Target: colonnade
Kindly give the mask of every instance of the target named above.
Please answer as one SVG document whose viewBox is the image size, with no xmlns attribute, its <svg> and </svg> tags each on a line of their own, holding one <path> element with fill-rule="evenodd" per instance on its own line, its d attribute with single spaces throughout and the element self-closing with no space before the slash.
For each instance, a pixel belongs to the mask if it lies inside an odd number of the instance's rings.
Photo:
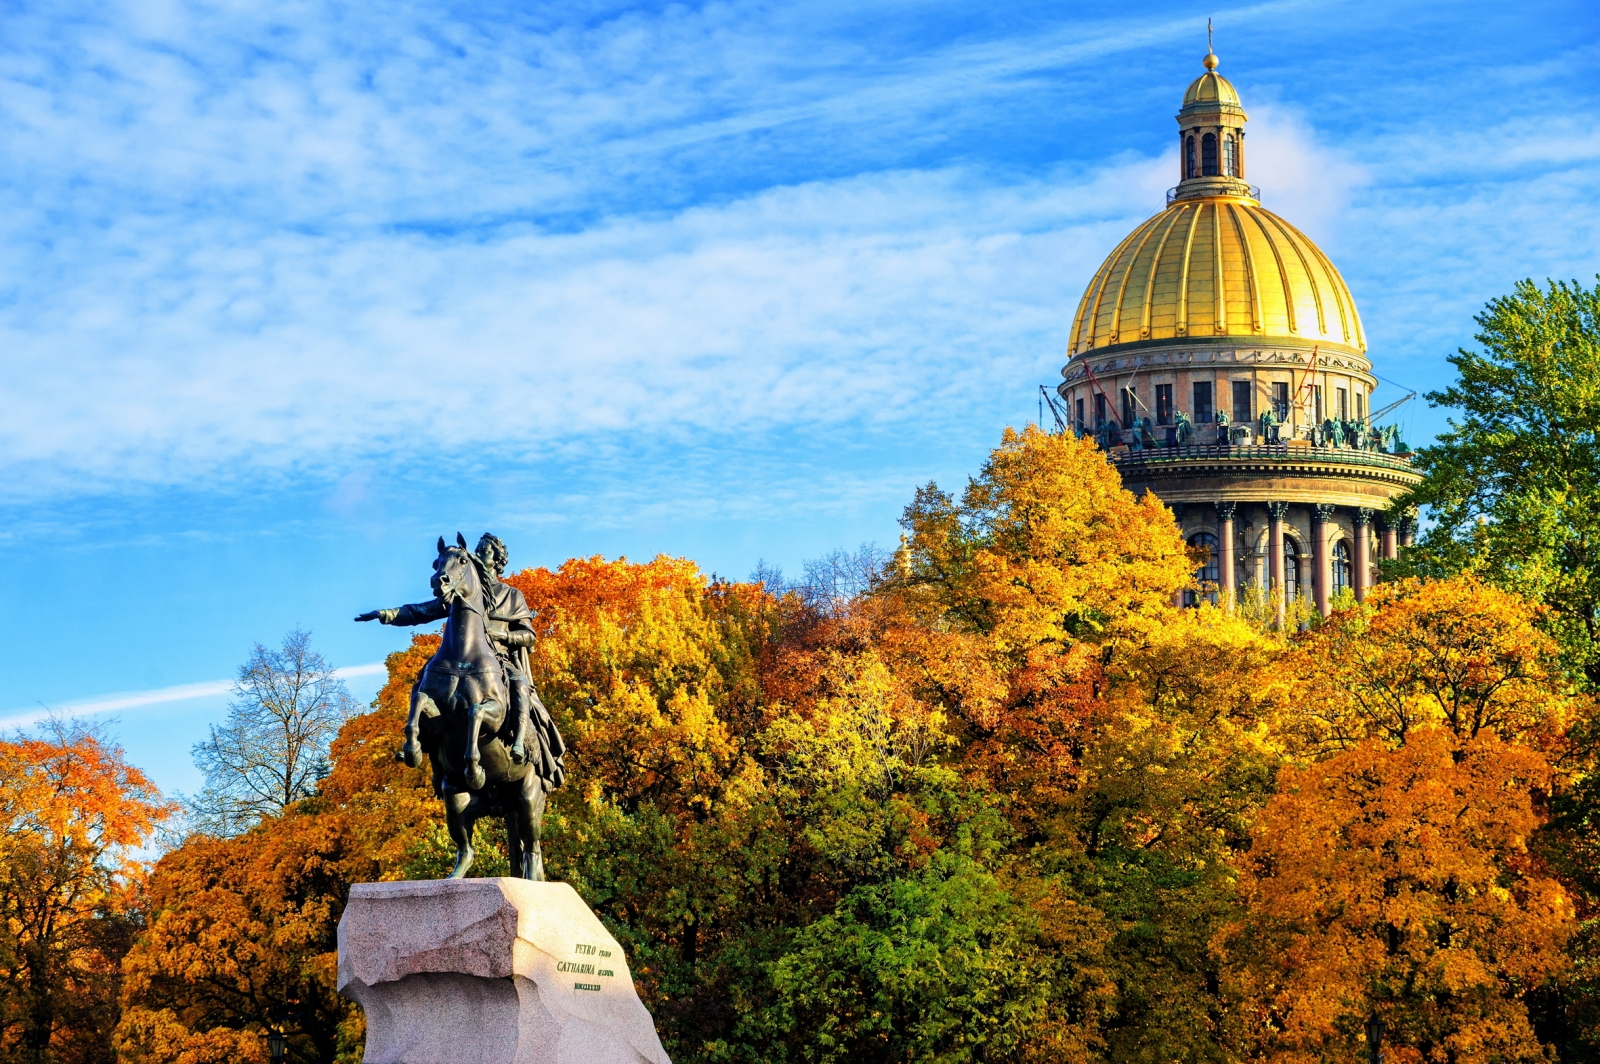
<svg viewBox="0 0 1600 1064">
<path fill-rule="evenodd" d="M 1364 599 L 1372 581 L 1372 528 L 1376 524 L 1379 556 L 1384 559 L 1396 559 L 1399 548 L 1412 546 L 1416 523 L 1408 517 L 1392 523 L 1383 513 L 1370 507 L 1348 508 L 1352 528 L 1351 587 L 1358 602 Z M 1324 617 L 1329 613 L 1333 582 L 1331 570 L 1333 535 L 1338 528 L 1336 518 L 1341 508 L 1325 503 L 1310 504 L 1310 534 L 1312 589 L 1315 607 Z M 1236 517 L 1239 503 L 1230 501 L 1214 503 L 1217 521 L 1218 584 L 1224 606 L 1231 611 L 1238 578 Z M 1267 540 L 1267 583 L 1269 590 L 1281 592 L 1286 586 L 1285 559 L 1285 529 L 1290 503 L 1273 501 L 1264 503 L 1268 519 Z M 1286 594 L 1275 596 L 1279 625 L 1285 623 Z"/>
</svg>

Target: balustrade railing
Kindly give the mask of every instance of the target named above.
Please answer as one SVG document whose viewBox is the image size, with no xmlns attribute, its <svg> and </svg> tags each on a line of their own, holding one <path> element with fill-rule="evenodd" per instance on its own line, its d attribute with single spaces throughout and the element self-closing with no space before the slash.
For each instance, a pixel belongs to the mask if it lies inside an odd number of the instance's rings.
<svg viewBox="0 0 1600 1064">
<path fill-rule="evenodd" d="M 1118 465 L 1134 463 L 1151 464 L 1207 459 L 1227 459 L 1240 460 L 1263 459 L 1307 461 L 1405 469 L 1411 469 L 1411 453 L 1394 454 L 1343 447 L 1297 446 L 1281 443 L 1275 444 L 1224 445 L 1220 444 L 1165 446 L 1137 449 L 1114 448 L 1109 457 Z"/>
</svg>

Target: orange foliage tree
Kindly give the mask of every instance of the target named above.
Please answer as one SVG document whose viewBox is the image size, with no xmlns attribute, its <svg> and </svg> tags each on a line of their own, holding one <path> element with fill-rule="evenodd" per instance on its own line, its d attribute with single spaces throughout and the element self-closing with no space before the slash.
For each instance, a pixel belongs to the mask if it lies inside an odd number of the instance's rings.
<svg viewBox="0 0 1600 1064">
<path fill-rule="evenodd" d="M 1540 753 L 1485 733 L 1463 742 L 1447 728 L 1426 726 L 1411 730 L 1404 745 L 1392 748 L 1372 739 L 1306 769 L 1287 769 L 1257 829 L 1245 873 L 1256 916 L 1237 945 L 1254 958 L 1245 990 L 1255 1004 L 1240 1032 L 1274 1060 L 1311 1062 L 1359 1055 L 1364 1023 L 1374 1015 L 1385 1024 L 1390 1061 L 1467 1063 L 1548 1058 L 1529 1022 L 1524 995 L 1563 970 L 1563 946 L 1575 927 L 1568 893 L 1530 856 L 1528 841 L 1542 821 L 1532 795 L 1549 788 L 1550 769 Z"/>
<path fill-rule="evenodd" d="M 27 1064 L 98 1064 L 113 1059 L 108 1034 L 115 1021 L 119 963 L 140 926 L 143 869 L 131 855 L 173 811 L 143 774 L 123 761 L 122 751 L 90 730 L 52 720 L 41 737 L 20 737 L 0 742 L 0 1057 Z"/>
<path fill-rule="evenodd" d="M 1528 997 L 1564 972 L 1566 946 L 1576 927 L 1574 900 L 1531 843 L 1547 829 L 1549 800 L 1564 783 L 1564 729 L 1575 705 L 1559 670 L 1557 647 L 1540 629 L 1535 606 L 1469 576 L 1431 582 L 1408 579 L 1374 588 L 1363 604 L 1340 611 L 1299 639 L 1293 664 L 1307 678 L 1306 697 L 1280 720 L 1286 741 L 1312 763 L 1284 770 L 1243 866 L 1252 911 L 1231 939 L 1247 1001 L 1241 1036 L 1277 1059 L 1309 1061 L 1356 1050 L 1364 1023 L 1375 1015 L 1387 1026 L 1391 1061 L 1543 1060 L 1547 1053 L 1529 1021 Z"/>
</svg>

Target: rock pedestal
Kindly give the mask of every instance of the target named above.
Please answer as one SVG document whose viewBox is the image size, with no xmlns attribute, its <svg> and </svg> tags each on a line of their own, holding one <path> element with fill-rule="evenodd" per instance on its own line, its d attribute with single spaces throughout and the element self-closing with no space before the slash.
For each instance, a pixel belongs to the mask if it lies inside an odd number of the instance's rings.
<svg viewBox="0 0 1600 1064">
<path fill-rule="evenodd" d="M 649 1014 L 638 997 L 621 948 L 569 885 L 500 878 L 356 884 L 338 928 L 338 989 L 363 1007 L 368 1024 L 364 1064 L 669 1064 Z"/>
</svg>

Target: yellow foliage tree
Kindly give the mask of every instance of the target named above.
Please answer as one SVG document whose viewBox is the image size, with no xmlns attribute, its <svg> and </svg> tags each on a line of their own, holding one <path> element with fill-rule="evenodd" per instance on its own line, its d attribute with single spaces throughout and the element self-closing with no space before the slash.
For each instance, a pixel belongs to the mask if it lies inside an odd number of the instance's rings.
<svg viewBox="0 0 1600 1064">
<path fill-rule="evenodd" d="M 1569 709 L 1556 644 L 1539 626 L 1539 607 L 1467 574 L 1439 581 L 1401 580 L 1373 588 L 1364 604 L 1337 611 L 1298 642 L 1298 662 L 1293 666 L 1310 684 L 1302 716 L 1287 726 L 1314 748 L 1341 749 L 1369 738 L 1400 744 L 1417 727 L 1441 725 L 1465 742 L 1485 731 L 1546 748 L 1562 732 Z"/>
<path fill-rule="evenodd" d="M 1078 763 L 1089 740 L 1104 667 L 1120 641 L 1140 642 L 1173 615 L 1175 594 L 1192 583 L 1192 562 L 1169 511 L 1150 494 L 1137 499 L 1122 486 L 1118 474 L 1092 442 L 1070 435 L 1050 435 L 1031 425 L 1021 433 L 1008 429 L 979 476 L 971 480 L 959 503 L 932 486 L 922 489 L 906 513 L 912 569 L 900 593 L 936 602 L 938 615 L 924 621 L 977 637 L 1005 693 L 960 708 L 970 744 L 966 759 L 987 780 L 1011 793 L 1019 826 L 1045 815 L 1075 788 Z"/>
</svg>

